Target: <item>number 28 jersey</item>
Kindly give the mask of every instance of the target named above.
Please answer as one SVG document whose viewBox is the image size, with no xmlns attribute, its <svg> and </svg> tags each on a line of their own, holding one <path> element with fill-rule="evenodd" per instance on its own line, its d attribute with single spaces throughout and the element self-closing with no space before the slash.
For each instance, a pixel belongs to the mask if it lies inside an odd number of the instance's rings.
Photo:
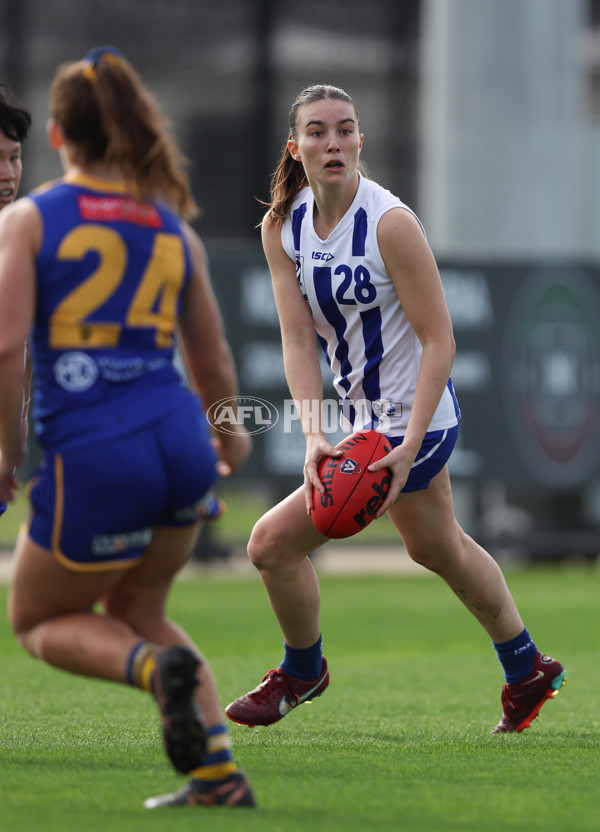
<svg viewBox="0 0 600 832">
<path fill-rule="evenodd" d="M 125 185 L 69 174 L 28 194 L 41 213 L 43 234 L 36 262 L 36 310 L 31 339 L 34 369 L 33 415 L 39 440 L 45 448 L 60 449 L 126 434 L 152 421 L 179 405 L 180 396 L 188 394 L 173 363 L 174 339 L 182 293 L 191 273 L 189 253 L 179 218 L 160 203 L 139 201 L 126 191 Z"/>
<path fill-rule="evenodd" d="M 310 188 L 303 189 L 296 197 L 282 229 L 282 244 L 285 251 L 295 263 L 299 286 L 310 307 L 317 335 L 326 359 L 334 374 L 334 385 L 342 403 L 342 424 L 347 428 L 358 430 L 371 427 L 390 435 L 404 435 L 410 415 L 423 348 L 406 316 L 381 256 L 377 239 L 378 222 L 384 213 L 395 207 L 409 208 L 396 197 L 376 183 L 361 176 L 355 199 L 346 214 L 327 239 L 322 240 L 315 231 L 313 223 L 314 197 Z M 430 431 L 447 429 L 458 424 L 460 413 L 450 379 L 429 427 Z"/>
</svg>

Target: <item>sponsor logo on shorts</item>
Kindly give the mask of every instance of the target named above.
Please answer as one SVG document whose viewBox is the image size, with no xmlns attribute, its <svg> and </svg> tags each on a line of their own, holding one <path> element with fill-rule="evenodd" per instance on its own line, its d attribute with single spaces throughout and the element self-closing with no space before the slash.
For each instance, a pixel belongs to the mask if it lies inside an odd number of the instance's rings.
<svg viewBox="0 0 600 832">
<path fill-rule="evenodd" d="M 111 535 L 97 535 L 92 538 L 92 551 L 94 555 L 101 556 L 119 555 L 132 549 L 138 549 L 145 548 L 150 542 L 152 535 L 152 528 L 147 528 L 127 533 Z"/>
<path fill-rule="evenodd" d="M 174 514 L 174 518 L 177 523 L 193 523 L 197 521 L 199 517 L 200 503 L 190 506 L 175 510 Z"/>
</svg>

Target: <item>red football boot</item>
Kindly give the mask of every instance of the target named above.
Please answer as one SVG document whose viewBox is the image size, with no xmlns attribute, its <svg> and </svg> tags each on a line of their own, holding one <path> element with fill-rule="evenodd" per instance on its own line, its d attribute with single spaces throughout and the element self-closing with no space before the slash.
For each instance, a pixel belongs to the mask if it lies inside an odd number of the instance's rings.
<svg viewBox="0 0 600 832">
<path fill-rule="evenodd" d="M 326 659 L 323 659 L 323 666 L 321 674 L 318 679 L 306 681 L 290 676 L 279 668 L 269 671 L 258 687 L 229 704 L 225 710 L 226 715 L 234 722 L 252 727 L 256 725 L 269 725 L 278 721 L 299 705 L 321 695 L 329 685 L 329 676 Z"/>
<path fill-rule="evenodd" d="M 565 668 L 557 661 L 550 657 L 538 652 L 531 673 L 520 682 L 503 686 L 501 699 L 503 707 L 503 715 L 497 726 L 492 730 L 491 734 L 518 732 L 530 727 L 532 721 L 536 719 L 543 704 L 557 694 L 565 680 Z"/>
</svg>

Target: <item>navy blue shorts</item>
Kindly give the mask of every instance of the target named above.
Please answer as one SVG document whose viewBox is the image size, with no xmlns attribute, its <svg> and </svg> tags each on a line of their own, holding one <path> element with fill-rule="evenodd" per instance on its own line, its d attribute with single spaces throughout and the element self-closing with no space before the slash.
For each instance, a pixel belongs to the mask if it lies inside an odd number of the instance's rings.
<svg viewBox="0 0 600 832">
<path fill-rule="evenodd" d="M 0 502 L 0 517 L 7 509 L 7 504 L 3 502 Z"/>
<path fill-rule="evenodd" d="M 428 432 L 425 436 L 404 487 L 400 493 L 412 492 L 427 489 L 431 481 L 443 468 L 448 461 L 452 452 L 458 436 L 459 425 L 444 430 Z M 386 437 L 394 448 L 402 444 L 404 437 Z"/>
<path fill-rule="evenodd" d="M 59 561 L 72 570 L 87 571 L 130 567 L 139 562 L 156 526 L 186 526 L 197 522 L 197 505 L 216 480 L 216 455 L 210 442 L 205 418 L 197 402 L 191 398 L 184 406 L 136 432 L 115 440 L 60 453 L 48 454 L 30 482 L 29 495 L 32 509 L 29 530 L 30 537 L 37 544 L 52 551 Z"/>
</svg>

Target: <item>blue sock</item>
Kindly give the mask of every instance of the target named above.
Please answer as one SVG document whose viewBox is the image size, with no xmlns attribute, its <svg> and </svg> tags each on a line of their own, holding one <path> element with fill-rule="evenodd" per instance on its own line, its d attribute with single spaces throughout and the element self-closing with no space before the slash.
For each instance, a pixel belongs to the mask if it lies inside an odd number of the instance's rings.
<svg viewBox="0 0 600 832">
<path fill-rule="evenodd" d="M 538 650 L 525 627 L 520 635 L 506 642 L 493 644 L 504 670 L 506 682 L 512 684 L 519 682 L 531 672 Z"/>
<path fill-rule="evenodd" d="M 293 648 L 289 646 L 284 642 L 284 658 L 281 664 L 281 669 L 289 675 L 303 680 L 310 681 L 317 679 L 320 675 L 323 667 L 322 644 L 322 639 L 320 635 L 318 641 L 310 647 L 301 649 Z"/>
</svg>

